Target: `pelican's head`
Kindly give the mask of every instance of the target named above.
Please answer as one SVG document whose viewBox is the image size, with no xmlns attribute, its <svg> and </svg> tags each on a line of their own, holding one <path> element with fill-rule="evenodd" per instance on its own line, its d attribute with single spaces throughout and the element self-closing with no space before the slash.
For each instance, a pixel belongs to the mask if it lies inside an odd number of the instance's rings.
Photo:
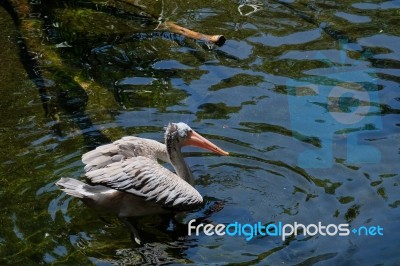
<svg viewBox="0 0 400 266">
<path fill-rule="evenodd" d="M 194 146 L 209 150 L 215 153 L 222 155 L 229 155 L 229 153 L 223 150 L 203 137 L 197 133 L 186 124 L 182 122 L 177 123 L 171 123 L 166 127 L 165 138 L 166 145 L 168 150 L 172 148 L 187 146 Z"/>
</svg>

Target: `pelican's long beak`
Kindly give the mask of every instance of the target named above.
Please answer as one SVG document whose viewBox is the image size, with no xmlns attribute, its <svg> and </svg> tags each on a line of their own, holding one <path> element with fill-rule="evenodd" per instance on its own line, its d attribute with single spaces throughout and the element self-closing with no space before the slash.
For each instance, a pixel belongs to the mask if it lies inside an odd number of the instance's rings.
<svg viewBox="0 0 400 266">
<path fill-rule="evenodd" d="M 226 156 L 230 154 L 229 153 L 223 150 L 199 134 L 194 131 L 191 131 L 189 138 L 185 141 L 184 145 L 190 145 L 206 149 L 218 154 Z"/>
</svg>

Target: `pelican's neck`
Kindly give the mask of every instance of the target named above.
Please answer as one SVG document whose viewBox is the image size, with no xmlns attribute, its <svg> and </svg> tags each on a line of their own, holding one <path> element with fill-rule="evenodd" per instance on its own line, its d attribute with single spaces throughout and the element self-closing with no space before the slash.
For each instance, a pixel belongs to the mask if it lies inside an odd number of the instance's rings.
<svg viewBox="0 0 400 266">
<path fill-rule="evenodd" d="M 185 161 L 181 152 L 180 147 L 168 145 L 170 143 L 167 143 L 167 152 L 171 163 L 175 170 L 177 175 L 187 182 L 192 185 L 194 184 L 194 180 L 192 176 L 192 174 L 188 166 Z"/>
</svg>

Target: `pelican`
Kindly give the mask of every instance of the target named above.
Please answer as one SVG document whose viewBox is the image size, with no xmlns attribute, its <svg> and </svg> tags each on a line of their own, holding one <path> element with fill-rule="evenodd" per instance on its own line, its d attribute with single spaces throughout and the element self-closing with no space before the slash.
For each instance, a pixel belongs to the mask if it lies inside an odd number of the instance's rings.
<svg viewBox="0 0 400 266">
<path fill-rule="evenodd" d="M 103 210 L 115 213 L 121 218 L 183 211 L 195 208 L 202 204 L 203 199 L 199 192 L 193 187 L 194 181 L 192 174 L 181 153 L 181 148 L 188 145 L 200 147 L 221 155 L 229 155 L 229 154 L 197 133 L 186 124 L 182 122 L 178 123 L 171 123 L 166 127 L 165 138 L 165 144 L 149 139 L 130 136 L 124 137 L 112 143 L 97 147 L 96 149 L 83 154 L 82 161 L 85 165 L 84 170 L 90 185 L 72 178 L 61 178 L 56 184 L 67 194 L 78 198 L 88 205 L 96 209 Z M 170 171 L 159 164 L 158 160 L 170 163 L 175 170 L 176 174 Z M 134 226 L 130 226 L 136 242 L 140 244 L 140 240 Z"/>
</svg>

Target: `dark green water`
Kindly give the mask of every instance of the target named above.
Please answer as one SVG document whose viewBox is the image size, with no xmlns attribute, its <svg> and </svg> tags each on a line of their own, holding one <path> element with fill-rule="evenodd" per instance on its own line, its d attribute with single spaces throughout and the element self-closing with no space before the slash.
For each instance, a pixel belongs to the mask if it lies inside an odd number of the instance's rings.
<svg viewBox="0 0 400 266">
<path fill-rule="evenodd" d="M 60 127 L 55 131 L 54 121 L 46 117 L 39 91 L 21 60 L 17 43 L 20 33 L 8 12 L 0 6 L 0 108 L 1 112 L 0 137 L 0 206 L 0 265 L 34 265 L 38 264 L 79 265 L 203 264 L 279 265 L 395 265 L 400 263 L 399 247 L 400 199 L 400 1 L 347 1 L 343 3 L 332 1 L 189 1 L 161 1 L 144 3 L 150 11 L 189 28 L 208 33 L 224 34 L 228 40 L 223 47 L 215 47 L 161 31 L 152 32 L 157 24 L 137 16 L 105 8 L 106 1 L 58 1 L 59 6 L 41 5 L 37 11 L 46 26 L 26 38 L 40 37 L 42 41 L 37 50 L 45 56 L 50 46 L 62 60 L 62 64 L 72 75 L 47 82 L 56 84 L 57 91 L 49 91 L 47 95 L 59 111 Z M 278 236 L 258 236 L 247 242 L 243 236 L 190 236 L 178 225 L 162 221 L 161 216 L 142 219 L 144 246 L 135 245 L 127 228 L 113 215 L 99 213 L 59 191 L 54 184 L 61 177 L 81 178 L 82 171 L 81 155 L 97 146 L 127 135 L 134 135 L 163 141 L 163 127 L 172 121 L 183 121 L 230 153 L 230 157 L 220 157 L 193 149 L 186 149 L 187 161 L 196 177 L 196 187 L 206 199 L 205 207 L 179 218 L 182 223 L 207 215 L 211 223 L 257 223 L 349 224 L 351 228 L 378 226 L 383 227 L 383 235 L 313 236 L 292 236 L 284 241 Z"/>
</svg>

